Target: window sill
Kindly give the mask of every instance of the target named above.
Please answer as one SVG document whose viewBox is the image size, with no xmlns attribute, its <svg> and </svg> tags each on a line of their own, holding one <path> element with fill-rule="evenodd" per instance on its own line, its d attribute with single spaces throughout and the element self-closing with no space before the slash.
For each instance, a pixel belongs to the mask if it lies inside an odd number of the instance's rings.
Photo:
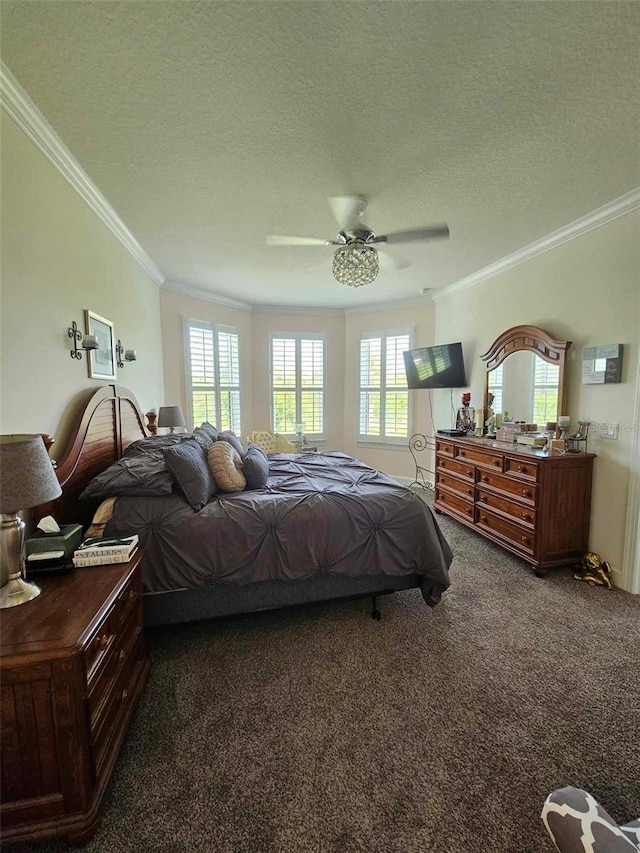
<svg viewBox="0 0 640 853">
<path fill-rule="evenodd" d="M 379 442 L 357 441 L 355 446 L 359 447 L 377 450 L 404 451 L 402 452 L 408 451 L 409 442 L 408 438 L 405 443 L 385 443 Z"/>
</svg>

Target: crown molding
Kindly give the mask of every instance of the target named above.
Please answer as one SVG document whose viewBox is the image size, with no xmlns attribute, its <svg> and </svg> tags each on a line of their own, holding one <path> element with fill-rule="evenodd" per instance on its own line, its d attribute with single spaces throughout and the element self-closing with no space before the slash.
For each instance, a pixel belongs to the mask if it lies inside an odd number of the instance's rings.
<svg viewBox="0 0 640 853">
<path fill-rule="evenodd" d="M 640 186 L 632 190 L 569 224 L 479 270 L 464 278 L 441 289 L 433 294 L 433 302 L 438 302 L 460 292 L 475 286 L 483 281 L 530 260 L 538 255 L 562 245 L 616 219 L 640 208 Z"/>
<path fill-rule="evenodd" d="M 344 316 L 345 311 L 341 308 L 330 308 L 299 306 L 290 306 L 274 305 L 258 304 L 253 306 L 253 312 L 260 314 L 277 314 L 300 315 Z"/>
<path fill-rule="evenodd" d="M 103 222 L 130 253 L 146 273 L 158 286 L 162 286 L 165 279 L 164 275 L 142 248 L 104 196 L 82 168 L 4 63 L 0 59 L 0 105 L 22 131 L 49 161 Z"/>
<path fill-rule="evenodd" d="M 166 279 L 161 289 L 178 293 L 209 302 L 222 305 L 244 311 L 251 312 L 254 310 L 251 304 L 220 295 L 203 289 L 179 282 Z"/>
<path fill-rule="evenodd" d="M 431 292 L 429 295 L 425 295 L 418 297 L 413 297 L 403 300 L 397 300 L 359 307 L 352 307 L 344 309 L 345 315 L 367 314 L 387 311 L 398 310 L 415 307 L 422 307 L 433 303 Z"/>
</svg>

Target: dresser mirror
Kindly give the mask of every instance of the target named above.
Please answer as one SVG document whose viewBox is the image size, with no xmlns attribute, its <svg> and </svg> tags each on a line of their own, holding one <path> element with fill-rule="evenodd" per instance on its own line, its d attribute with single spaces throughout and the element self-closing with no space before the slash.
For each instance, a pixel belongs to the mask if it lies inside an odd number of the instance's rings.
<svg viewBox="0 0 640 853">
<path fill-rule="evenodd" d="M 538 424 L 539 430 L 544 430 L 546 422 L 557 422 L 558 417 L 566 412 L 565 361 L 571 342 L 554 340 L 546 331 L 534 326 L 515 326 L 498 337 L 489 350 L 481 357 L 486 364 L 486 373 L 483 404 L 485 417 L 489 407 L 490 393 L 493 397 L 492 408 L 494 415 L 508 415 L 509 420 Z"/>
</svg>

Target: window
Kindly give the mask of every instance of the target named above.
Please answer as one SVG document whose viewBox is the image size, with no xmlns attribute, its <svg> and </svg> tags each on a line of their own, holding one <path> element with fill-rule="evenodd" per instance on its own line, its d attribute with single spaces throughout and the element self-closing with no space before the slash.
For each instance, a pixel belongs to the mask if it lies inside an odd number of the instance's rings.
<svg viewBox="0 0 640 853">
<path fill-rule="evenodd" d="M 503 388 L 504 384 L 503 373 L 504 373 L 502 364 L 488 372 L 488 391 L 494 395 L 492 408 L 495 414 L 504 412 L 503 405 Z"/>
<path fill-rule="evenodd" d="M 222 430 L 233 430 L 237 435 L 241 434 L 239 347 L 239 329 L 196 320 L 187 320 L 186 325 L 187 372 L 187 386 L 190 390 L 190 416 L 193 427 L 207 420 Z"/>
<path fill-rule="evenodd" d="M 271 336 L 272 429 L 276 432 L 293 436 L 296 432 L 296 424 L 302 424 L 305 435 L 316 440 L 325 439 L 324 419 L 325 353 L 325 343 L 323 335 L 281 334 Z"/>
<path fill-rule="evenodd" d="M 404 362 L 403 352 L 411 348 L 411 334 L 409 330 L 367 333 L 361 337 L 359 357 L 359 415 L 358 440 L 380 443 L 405 443 L 409 433 L 409 399 Z"/>
<path fill-rule="evenodd" d="M 556 421 L 558 410 L 559 365 L 548 362 L 534 354 L 533 375 L 533 422 L 538 424 L 542 428 L 547 421 Z"/>
</svg>

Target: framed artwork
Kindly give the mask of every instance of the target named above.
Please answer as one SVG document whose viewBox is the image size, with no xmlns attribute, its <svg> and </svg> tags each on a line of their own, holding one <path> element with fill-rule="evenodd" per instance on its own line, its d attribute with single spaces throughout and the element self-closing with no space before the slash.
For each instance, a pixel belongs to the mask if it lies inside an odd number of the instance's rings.
<svg viewBox="0 0 640 853">
<path fill-rule="evenodd" d="M 87 351 L 89 377 L 94 379 L 115 380 L 116 376 L 115 348 L 114 341 L 113 323 L 90 310 L 85 310 L 85 319 L 86 333 L 95 337 L 98 348 Z"/>
</svg>

